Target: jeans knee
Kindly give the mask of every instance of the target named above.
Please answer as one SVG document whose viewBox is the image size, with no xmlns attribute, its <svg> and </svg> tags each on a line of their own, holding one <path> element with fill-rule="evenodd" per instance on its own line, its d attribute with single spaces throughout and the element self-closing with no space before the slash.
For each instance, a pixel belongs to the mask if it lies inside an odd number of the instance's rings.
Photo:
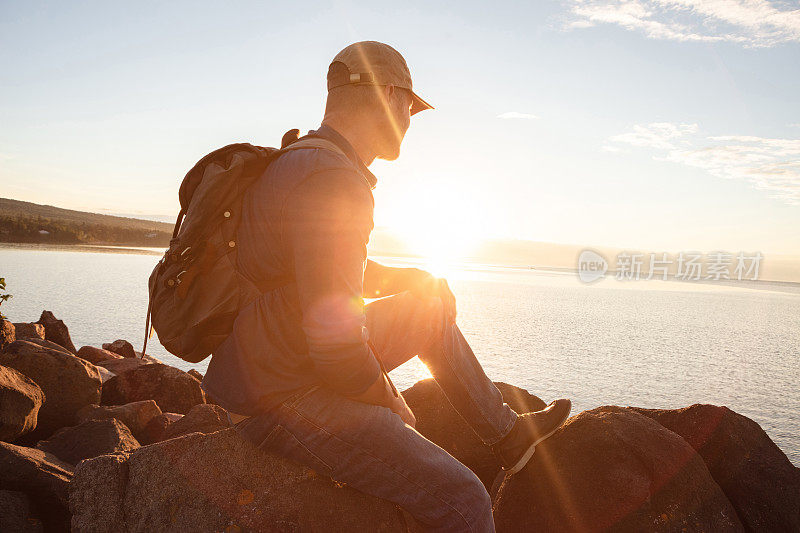
<svg viewBox="0 0 800 533">
<path fill-rule="evenodd" d="M 453 485 L 451 493 L 454 499 L 446 520 L 446 527 L 442 530 L 453 531 L 481 532 L 494 531 L 494 524 L 492 514 L 492 504 L 490 496 L 482 483 L 474 473 L 465 467 L 465 471 Z"/>
</svg>

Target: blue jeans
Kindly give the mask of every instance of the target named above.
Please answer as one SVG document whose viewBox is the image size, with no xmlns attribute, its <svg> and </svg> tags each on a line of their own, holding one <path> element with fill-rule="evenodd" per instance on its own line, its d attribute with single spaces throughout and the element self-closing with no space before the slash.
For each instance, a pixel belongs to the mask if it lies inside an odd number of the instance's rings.
<svg viewBox="0 0 800 533">
<path fill-rule="evenodd" d="M 241 421 L 235 428 L 241 435 L 258 446 L 297 461 L 324 475 L 362 491 L 396 503 L 410 513 L 422 527 L 431 531 L 494 531 L 490 497 L 475 474 L 444 450 L 418 433 L 387 408 L 354 401 L 319 385 L 302 390 L 274 409 Z M 501 394 L 484 372 L 458 327 L 453 323 L 447 324 L 439 298 L 420 300 L 407 292 L 370 303 L 366 306 L 367 326 L 371 341 L 388 371 L 417 355 L 424 362 L 451 403 L 486 445 L 494 444 L 509 432 L 518 415 L 503 401 Z"/>
</svg>

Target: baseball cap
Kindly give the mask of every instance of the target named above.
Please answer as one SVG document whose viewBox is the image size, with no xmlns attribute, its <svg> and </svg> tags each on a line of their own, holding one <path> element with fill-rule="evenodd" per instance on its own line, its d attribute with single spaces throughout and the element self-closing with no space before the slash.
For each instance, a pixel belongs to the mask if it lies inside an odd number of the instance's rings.
<svg viewBox="0 0 800 533">
<path fill-rule="evenodd" d="M 362 41 L 350 45 L 339 52 L 333 60 L 329 68 L 327 80 L 328 91 L 337 87 L 350 84 L 357 85 L 391 85 L 409 90 L 412 95 L 411 115 L 433 107 L 420 97 L 413 91 L 410 71 L 402 55 L 392 47 L 386 44 L 375 41 Z"/>
</svg>

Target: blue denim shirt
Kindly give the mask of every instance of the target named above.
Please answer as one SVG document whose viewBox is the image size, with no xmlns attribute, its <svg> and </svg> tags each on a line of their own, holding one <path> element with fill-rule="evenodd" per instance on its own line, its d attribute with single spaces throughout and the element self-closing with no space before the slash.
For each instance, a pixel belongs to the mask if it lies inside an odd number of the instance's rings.
<svg viewBox="0 0 800 533">
<path fill-rule="evenodd" d="M 323 149 L 305 149 L 290 151 L 280 155 L 246 193 L 238 235 L 238 267 L 242 275 L 259 284 L 289 275 L 295 281 L 276 289 L 268 291 L 242 309 L 234 323 L 232 333 L 213 354 L 201 387 L 223 407 L 238 414 L 253 415 L 277 405 L 302 388 L 321 383 L 342 394 L 350 395 L 364 392 L 380 375 L 380 366 L 368 346 L 362 295 L 367 253 L 366 248 L 373 225 L 374 200 L 372 193 L 376 180 L 344 137 L 324 124 L 314 134 L 334 142 L 346 155 Z"/>
</svg>

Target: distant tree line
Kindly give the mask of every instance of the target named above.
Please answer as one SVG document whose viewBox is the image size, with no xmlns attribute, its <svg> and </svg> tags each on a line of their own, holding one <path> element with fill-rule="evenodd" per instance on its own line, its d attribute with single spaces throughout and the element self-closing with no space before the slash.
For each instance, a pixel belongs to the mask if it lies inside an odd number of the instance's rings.
<svg viewBox="0 0 800 533">
<path fill-rule="evenodd" d="M 54 220 L 43 216 L 0 215 L 0 242 L 70 244 L 115 244 L 137 246 L 164 247 L 168 246 L 171 235 L 168 231 L 89 222 Z"/>
</svg>

